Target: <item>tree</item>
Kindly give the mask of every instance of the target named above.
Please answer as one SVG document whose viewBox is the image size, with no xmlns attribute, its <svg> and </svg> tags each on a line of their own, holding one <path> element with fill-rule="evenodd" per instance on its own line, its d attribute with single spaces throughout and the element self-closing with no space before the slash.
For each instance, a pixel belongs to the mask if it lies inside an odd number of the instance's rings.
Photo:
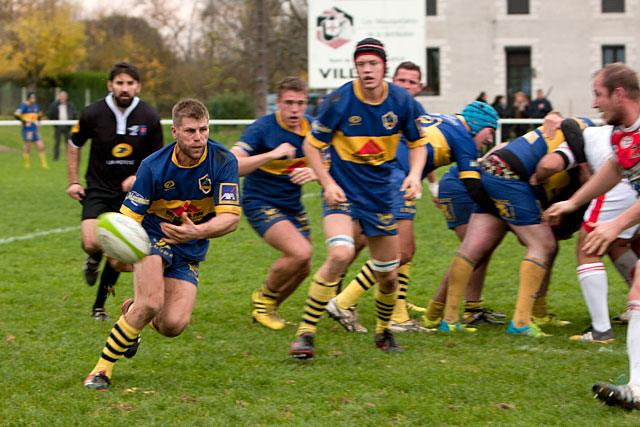
<svg viewBox="0 0 640 427">
<path fill-rule="evenodd" d="M 0 55 L 3 59 L 0 63 L 0 75 L 25 82 L 32 91 L 44 77 L 54 78 L 58 75 L 74 71 L 78 63 L 84 59 L 85 53 L 83 44 L 85 37 L 83 24 L 73 20 L 73 7 L 64 0 L 49 0 L 25 4 L 13 4 L 12 12 L 15 19 L 7 24 L 0 45 Z"/>
</svg>

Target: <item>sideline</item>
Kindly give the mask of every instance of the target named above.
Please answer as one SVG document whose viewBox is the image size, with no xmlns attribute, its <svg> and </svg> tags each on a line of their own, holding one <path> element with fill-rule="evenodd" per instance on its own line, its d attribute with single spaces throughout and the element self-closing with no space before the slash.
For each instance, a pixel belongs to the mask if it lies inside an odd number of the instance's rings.
<svg viewBox="0 0 640 427">
<path fill-rule="evenodd" d="M 16 241 L 27 240 L 47 235 L 64 233 L 66 232 L 80 230 L 80 226 L 73 226 L 75 227 L 58 228 L 45 231 L 42 231 L 21 236 L 11 237 L 3 239 L 0 239 L 0 245 L 5 244 L 12 243 Z"/>
</svg>

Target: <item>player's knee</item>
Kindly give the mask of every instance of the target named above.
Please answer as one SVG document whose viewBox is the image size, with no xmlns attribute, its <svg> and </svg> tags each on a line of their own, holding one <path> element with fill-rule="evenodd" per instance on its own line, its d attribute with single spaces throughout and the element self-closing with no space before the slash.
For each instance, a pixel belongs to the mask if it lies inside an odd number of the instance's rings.
<svg viewBox="0 0 640 427">
<path fill-rule="evenodd" d="M 157 314 L 161 311 L 164 301 L 162 297 L 157 297 L 142 301 L 137 300 L 133 307 L 133 309 L 137 314 L 148 322 L 155 318 Z"/>
<path fill-rule="evenodd" d="M 189 323 L 189 319 L 174 319 L 176 320 L 171 320 L 167 322 L 163 322 L 160 330 L 163 335 L 170 338 L 179 336 L 186 328 Z"/>
<path fill-rule="evenodd" d="M 334 265 L 347 268 L 354 256 L 355 252 L 353 247 L 341 246 L 334 246 L 328 248 L 328 259 L 331 264 Z"/>
<path fill-rule="evenodd" d="M 395 292 L 397 285 L 397 271 L 394 270 L 393 272 L 388 272 L 384 273 L 380 272 L 376 272 L 376 278 L 378 279 L 378 283 L 381 291 L 386 293 Z"/>
<path fill-rule="evenodd" d="M 88 254 L 94 254 L 99 251 L 101 250 L 101 248 L 97 240 L 98 239 L 86 238 L 82 240 L 82 246 L 84 251 Z"/>
<path fill-rule="evenodd" d="M 406 264 L 411 261 L 415 253 L 415 245 L 407 245 L 401 249 L 400 258 L 400 265 L 402 265 Z"/>
<path fill-rule="evenodd" d="M 307 245 L 307 246 L 299 248 L 297 252 L 294 255 L 294 262 L 302 266 L 307 264 L 310 262 L 312 255 L 312 249 L 311 245 Z"/>
</svg>

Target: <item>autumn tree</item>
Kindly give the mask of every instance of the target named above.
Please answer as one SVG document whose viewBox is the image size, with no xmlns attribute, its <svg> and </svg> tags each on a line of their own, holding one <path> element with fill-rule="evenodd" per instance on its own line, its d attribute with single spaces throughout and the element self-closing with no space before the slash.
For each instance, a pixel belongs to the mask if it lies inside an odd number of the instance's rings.
<svg viewBox="0 0 640 427">
<path fill-rule="evenodd" d="M 61 74 L 73 72 L 85 55 L 84 44 L 84 24 L 74 20 L 74 8 L 65 0 L 42 0 L 26 3 L 5 1 L 3 5 L 12 15 L 12 20 L 5 25 L 1 34 L 0 53 L 0 75 L 5 77 L 23 81 L 33 90 L 43 78 L 54 78 Z"/>
</svg>

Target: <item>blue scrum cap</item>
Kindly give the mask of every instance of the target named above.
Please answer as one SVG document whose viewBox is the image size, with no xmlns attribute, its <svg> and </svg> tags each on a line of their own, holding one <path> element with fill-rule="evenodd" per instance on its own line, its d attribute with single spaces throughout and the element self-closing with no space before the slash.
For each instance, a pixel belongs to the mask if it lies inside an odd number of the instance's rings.
<svg viewBox="0 0 640 427">
<path fill-rule="evenodd" d="M 497 123 L 499 116 L 495 109 L 485 102 L 475 101 L 467 105 L 464 109 L 461 114 L 469 126 L 471 135 L 475 135 L 482 129 L 486 127 L 497 129 Z"/>
</svg>

